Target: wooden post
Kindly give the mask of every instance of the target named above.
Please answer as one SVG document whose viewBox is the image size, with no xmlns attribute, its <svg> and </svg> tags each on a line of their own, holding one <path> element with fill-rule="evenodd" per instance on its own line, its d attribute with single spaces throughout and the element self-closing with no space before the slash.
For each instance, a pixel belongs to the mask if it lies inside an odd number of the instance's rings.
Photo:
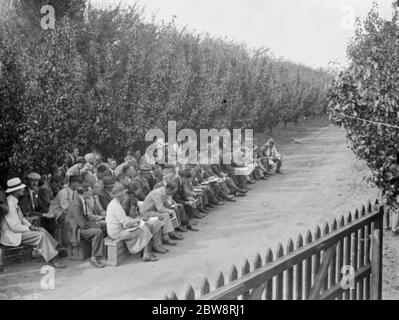
<svg viewBox="0 0 399 320">
<path fill-rule="evenodd" d="M 241 272 L 242 276 L 247 274 L 250 273 L 250 265 L 247 259 L 245 259 L 243 264 Z M 248 300 L 249 298 L 249 291 L 242 294 L 242 300 Z"/>
<path fill-rule="evenodd" d="M 273 279 L 274 278 L 270 279 L 266 282 L 265 299 L 268 300 L 272 300 L 273 298 Z M 271 263 L 273 260 L 273 253 L 271 249 L 269 248 L 267 249 L 265 260 L 265 264 Z"/>
<path fill-rule="evenodd" d="M 296 267 L 295 273 L 296 291 L 296 299 L 298 300 L 302 300 L 303 296 L 303 261 L 301 261 Z M 296 249 L 299 249 L 303 247 L 303 238 L 301 234 L 298 237 L 296 244 Z"/>
<path fill-rule="evenodd" d="M 1 245 L 0 246 L 0 272 L 4 271 L 3 270 L 3 268 L 5 257 L 5 247 Z"/>
<path fill-rule="evenodd" d="M 276 276 L 276 300 L 283 300 L 284 296 L 283 295 L 283 285 L 284 275 L 285 274 L 281 273 Z M 280 242 L 280 244 L 278 246 L 276 254 L 277 261 L 279 258 L 284 256 L 284 251 L 283 247 Z"/>
<path fill-rule="evenodd" d="M 384 208 L 382 205 L 379 209 L 380 215 L 374 224 L 374 227 L 372 239 L 372 257 L 371 266 L 372 270 L 371 279 L 371 300 L 382 300 L 382 263 L 383 241 L 383 222 Z"/>
<path fill-rule="evenodd" d="M 310 256 L 305 260 L 304 271 L 304 296 L 306 300 L 312 288 L 312 256 Z M 308 244 L 312 243 L 312 235 L 310 231 L 308 231 L 306 235 L 306 244 Z"/>
<path fill-rule="evenodd" d="M 286 277 L 285 289 L 286 293 L 286 300 L 293 300 L 294 282 L 294 268 L 292 267 L 288 269 L 287 268 Z M 286 248 L 287 255 L 288 254 L 294 251 L 294 244 L 292 240 L 290 238 Z"/>
</svg>

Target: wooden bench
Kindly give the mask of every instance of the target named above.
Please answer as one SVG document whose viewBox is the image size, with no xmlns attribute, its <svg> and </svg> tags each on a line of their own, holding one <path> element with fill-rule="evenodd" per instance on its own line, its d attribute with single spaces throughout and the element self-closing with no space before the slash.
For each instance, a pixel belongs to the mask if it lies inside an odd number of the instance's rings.
<svg viewBox="0 0 399 320">
<path fill-rule="evenodd" d="M 32 259 L 32 255 L 33 247 L 31 246 L 24 246 L 24 245 L 16 247 L 9 247 L 0 245 L 0 272 L 3 271 L 3 266 L 10 264 L 12 262 L 23 261 L 27 261 Z"/>
<path fill-rule="evenodd" d="M 71 260 L 83 261 L 84 260 L 91 256 L 91 243 L 83 239 L 81 239 L 79 245 L 77 246 L 68 245 L 68 259 Z"/>
<path fill-rule="evenodd" d="M 123 260 L 127 258 L 130 254 L 123 240 L 114 240 L 109 237 L 108 237 L 104 239 L 104 240 L 106 251 L 106 262 L 108 265 L 115 266 L 119 265 Z"/>
</svg>

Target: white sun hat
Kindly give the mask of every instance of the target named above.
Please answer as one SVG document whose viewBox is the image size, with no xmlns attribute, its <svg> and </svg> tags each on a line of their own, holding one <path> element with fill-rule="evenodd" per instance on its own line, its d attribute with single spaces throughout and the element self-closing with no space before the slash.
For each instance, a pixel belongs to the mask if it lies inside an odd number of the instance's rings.
<svg viewBox="0 0 399 320">
<path fill-rule="evenodd" d="M 14 178 L 7 181 L 7 188 L 6 193 L 11 193 L 18 190 L 23 189 L 27 186 L 26 185 L 22 183 L 20 179 L 18 178 Z"/>
</svg>

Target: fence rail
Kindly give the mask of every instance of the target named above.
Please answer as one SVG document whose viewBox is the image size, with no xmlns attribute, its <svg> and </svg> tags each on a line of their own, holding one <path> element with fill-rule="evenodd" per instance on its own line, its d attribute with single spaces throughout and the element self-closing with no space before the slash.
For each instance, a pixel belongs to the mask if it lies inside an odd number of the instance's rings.
<svg viewBox="0 0 399 320">
<path fill-rule="evenodd" d="M 275 253 L 269 248 L 263 258 L 258 252 L 255 258 L 252 271 L 249 261 L 245 258 L 239 278 L 238 268 L 233 264 L 226 280 L 223 273 L 219 272 L 213 291 L 208 278 L 203 279 L 197 295 L 192 285 L 188 285 L 184 298 L 186 300 L 254 300 L 313 300 L 317 299 L 356 300 L 381 300 L 382 286 L 382 246 L 383 224 L 386 219 L 385 208 L 376 201 L 373 206 L 370 202 L 361 209 L 335 220 L 330 224 L 324 224 L 322 228 L 318 225 L 313 233 L 308 231 L 305 236 L 299 235 L 295 242 L 290 238 L 285 248 L 280 243 Z M 173 292 L 163 298 L 169 300 L 178 300 L 177 293 Z"/>
</svg>

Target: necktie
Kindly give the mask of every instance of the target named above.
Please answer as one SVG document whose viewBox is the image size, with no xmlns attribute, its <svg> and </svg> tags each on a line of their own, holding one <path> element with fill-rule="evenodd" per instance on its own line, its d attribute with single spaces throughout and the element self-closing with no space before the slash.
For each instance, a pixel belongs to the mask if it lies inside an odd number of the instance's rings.
<svg viewBox="0 0 399 320">
<path fill-rule="evenodd" d="M 84 214 L 84 216 L 87 217 L 88 216 L 87 213 L 87 207 L 86 200 L 82 199 Z"/>
<path fill-rule="evenodd" d="M 35 210 L 35 198 L 34 198 L 35 196 L 33 191 L 31 190 L 29 190 L 31 198 L 31 202 L 33 210 Z"/>
</svg>

